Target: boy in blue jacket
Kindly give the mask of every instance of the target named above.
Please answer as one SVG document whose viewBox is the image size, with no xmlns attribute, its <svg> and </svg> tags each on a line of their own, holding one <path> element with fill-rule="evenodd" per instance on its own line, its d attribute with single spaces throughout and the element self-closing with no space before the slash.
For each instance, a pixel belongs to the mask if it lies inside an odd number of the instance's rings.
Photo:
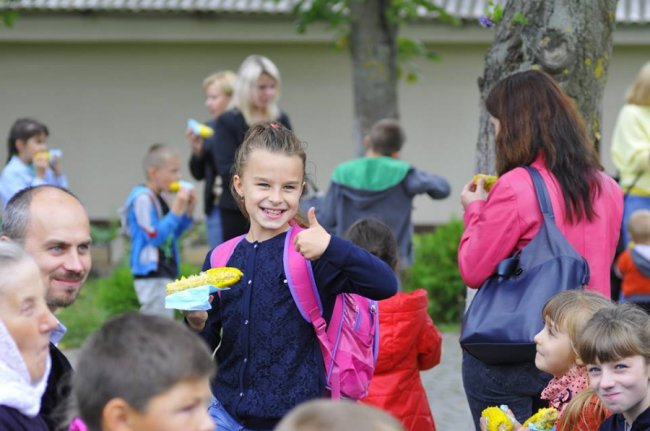
<svg viewBox="0 0 650 431">
<path fill-rule="evenodd" d="M 141 306 L 140 311 L 147 314 L 156 314 L 173 318 L 173 310 L 164 308 L 166 284 L 176 278 L 179 272 L 179 255 L 177 243 L 179 238 L 193 223 L 192 215 L 195 203 L 195 189 L 181 187 L 170 199 L 171 205 L 161 196 L 170 190 L 170 185 L 180 180 L 180 157 L 174 150 L 163 144 L 154 144 L 149 149 L 143 161 L 143 166 L 146 176 L 146 183 L 135 187 L 129 195 L 122 210 L 123 222 L 131 238 L 131 247 L 130 266 L 133 274 L 136 293 Z"/>
<path fill-rule="evenodd" d="M 450 194 L 450 186 L 446 179 L 417 169 L 408 163 L 398 159 L 405 139 L 404 133 L 398 122 L 392 119 L 382 119 L 373 126 L 369 135 L 364 138 L 366 152 L 364 157 L 345 162 L 337 166 L 332 174 L 330 187 L 318 212 L 318 218 L 322 226 L 334 235 L 343 236 L 349 227 L 359 219 L 368 218 L 376 218 L 390 227 L 397 239 L 400 259 L 399 269 L 406 269 L 413 261 L 412 243 L 413 227 L 411 220 L 413 198 L 418 194 L 427 193 L 432 199 L 444 199 Z"/>
</svg>

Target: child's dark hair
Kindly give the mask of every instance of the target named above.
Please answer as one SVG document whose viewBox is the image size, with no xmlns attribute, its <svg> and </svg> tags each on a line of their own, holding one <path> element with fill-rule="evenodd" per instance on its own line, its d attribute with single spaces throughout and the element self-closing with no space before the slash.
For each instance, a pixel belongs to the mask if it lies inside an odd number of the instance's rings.
<svg viewBox="0 0 650 431">
<path fill-rule="evenodd" d="M 306 163 L 306 153 L 304 147 L 304 143 L 291 131 L 278 122 L 272 121 L 257 123 L 250 127 L 246 134 L 243 142 L 236 152 L 233 168 L 233 174 L 242 177 L 251 153 L 255 150 L 263 150 L 273 153 L 283 154 L 290 157 L 296 156 L 301 159 L 303 167 L 303 179 Z M 242 213 L 248 218 L 248 215 L 243 204 L 243 197 L 238 195 L 234 187 L 234 182 L 231 182 L 231 191 Z"/>
<path fill-rule="evenodd" d="M 121 398 L 136 410 L 142 412 L 152 398 L 165 392 L 183 380 L 210 377 L 215 373 L 215 365 L 207 347 L 198 336 L 178 323 L 163 317 L 136 313 L 126 313 L 105 323 L 102 327 L 90 336 L 82 348 L 73 377 L 72 404 L 77 410 L 76 414 L 84 421 L 90 431 L 99 431 L 101 427 L 102 412 L 105 406 L 111 399 Z"/>
<path fill-rule="evenodd" d="M 386 156 L 390 156 L 400 151 L 405 140 L 405 135 L 402 128 L 397 120 L 391 119 L 383 119 L 374 124 L 371 129 L 369 136 L 370 145 L 370 149 L 379 154 Z"/>
<path fill-rule="evenodd" d="M 373 218 L 367 218 L 359 220 L 350 226 L 346 232 L 345 237 L 357 245 L 365 249 L 382 260 L 394 269 L 398 266 L 398 247 L 396 238 L 391 229 L 385 223 Z"/>
<path fill-rule="evenodd" d="M 14 155 L 18 153 L 16 142 L 18 140 L 26 141 L 35 136 L 42 135 L 49 136 L 49 130 L 45 125 L 37 120 L 30 118 L 20 118 L 15 121 L 10 130 L 7 141 L 8 145 L 8 161 Z"/>
</svg>

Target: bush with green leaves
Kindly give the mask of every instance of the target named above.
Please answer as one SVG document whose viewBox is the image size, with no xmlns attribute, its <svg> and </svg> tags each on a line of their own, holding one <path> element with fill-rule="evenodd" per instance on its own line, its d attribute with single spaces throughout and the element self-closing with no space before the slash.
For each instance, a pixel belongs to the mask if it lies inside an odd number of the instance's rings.
<svg viewBox="0 0 650 431">
<path fill-rule="evenodd" d="M 100 307 L 110 316 L 129 311 L 134 311 L 139 309 L 139 303 L 134 289 L 133 276 L 128 265 L 123 262 L 115 268 L 111 275 L 108 277 L 97 280 L 97 300 Z M 186 276 L 199 273 L 200 268 L 188 264 L 182 263 L 180 269 L 181 275 Z"/>
<path fill-rule="evenodd" d="M 456 323 L 460 322 L 464 306 L 465 292 L 465 286 L 458 271 L 457 256 L 458 245 L 464 228 L 462 221 L 454 217 L 450 222 L 438 226 L 432 233 L 416 234 L 414 239 L 415 262 L 405 274 L 404 291 L 411 291 L 421 288 L 427 290 L 429 298 L 429 313 L 436 323 Z"/>
</svg>

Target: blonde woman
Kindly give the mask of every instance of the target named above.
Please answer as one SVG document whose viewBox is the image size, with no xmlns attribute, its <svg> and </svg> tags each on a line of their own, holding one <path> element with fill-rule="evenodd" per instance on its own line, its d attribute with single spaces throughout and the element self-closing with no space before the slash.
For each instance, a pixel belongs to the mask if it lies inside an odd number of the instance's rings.
<svg viewBox="0 0 650 431">
<path fill-rule="evenodd" d="M 281 93 L 281 79 L 277 66 L 267 58 L 259 55 L 251 55 L 245 59 L 239 69 L 232 99 L 228 110 L 219 117 L 216 123 L 215 132 L 216 151 L 213 155 L 213 162 L 222 181 L 224 192 L 219 202 L 219 206 L 221 213 L 224 241 L 234 237 L 248 232 L 248 220 L 241 214 L 234 196 L 229 191 L 231 187 L 232 168 L 236 151 L 243 142 L 245 133 L 251 125 L 263 121 L 278 121 L 286 127 L 292 129 L 288 116 L 280 110 L 277 103 Z"/>
<path fill-rule="evenodd" d="M 650 62 L 647 62 L 642 68 L 627 94 L 624 105 L 620 111 L 613 135 L 611 152 L 614 165 L 619 173 L 619 182 L 626 194 L 624 206 L 623 227 L 627 226 L 631 214 L 638 209 L 650 209 Z M 630 242 L 629 234 L 625 228 L 621 230 L 625 246 Z"/>
<path fill-rule="evenodd" d="M 218 174 L 214 160 L 216 156 L 216 136 L 204 139 L 192 133 L 188 128 L 187 139 L 191 146 L 192 154 L 189 163 L 190 171 L 195 180 L 205 180 L 204 193 L 204 209 L 206 217 L 206 224 L 207 238 L 211 248 L 223 242 L 221 217 L 218 202 L 222 192 L 220 181 L 217 181 Z M 206 97 L 205 105 L 212 119 L 205 123 L 214 129 L 218 118 L 228 107 L 232 98 L 236 77 L 235 73 L 228 71 L 221 71 L 208 76 L 203 82 L 203 88 Z"/>
</svg>

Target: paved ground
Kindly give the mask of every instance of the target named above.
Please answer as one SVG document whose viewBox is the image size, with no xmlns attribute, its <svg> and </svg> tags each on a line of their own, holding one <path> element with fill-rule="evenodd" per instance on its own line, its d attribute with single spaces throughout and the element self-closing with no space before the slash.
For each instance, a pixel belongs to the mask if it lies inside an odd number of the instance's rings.
<svg viewBox="0 0 650 431">
<path fill-rule="evenodd" d="M 462 386 L 461 369 L 461 350 L 458 341 L 459 334 L 447 333 L 443 335 L 443 347 L 441 363 L 432 369 L 421 373 L 422 378 L 436 423 L 437 431 L 468 431 L 473 430 L 469 409 Z"/>
<path fill-rule="evenodd" d="M 433 369 L 422 373 L 422 379 L 425 386 L 436 424 L 437 431 L 469 431 L 473 430 L 469 411 L 463 390 L 461 376 L 461 351 L 458 341 L 458 334 L 449 333 L 443 335 L 443 350 L 441 363 Z M 74 349 L 64 352 L 74 366 L 76 362 L 78 350 Z"/>
</svg>

